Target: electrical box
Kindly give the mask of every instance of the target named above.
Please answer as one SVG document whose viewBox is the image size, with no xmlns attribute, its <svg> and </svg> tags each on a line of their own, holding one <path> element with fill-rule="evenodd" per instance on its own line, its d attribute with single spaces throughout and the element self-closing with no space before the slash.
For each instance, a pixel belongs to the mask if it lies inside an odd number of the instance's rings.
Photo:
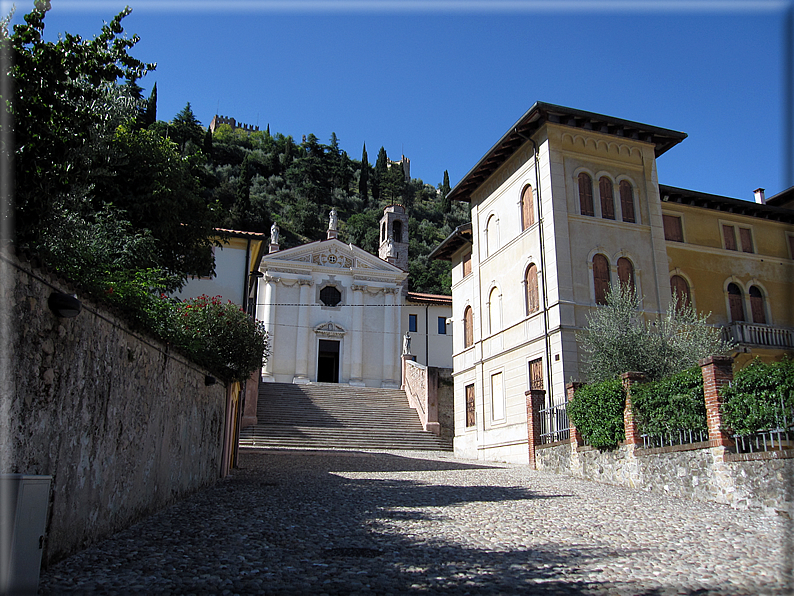
<svg viewBox="0 0 794 596">
<path fill-rule="evenodd" d="M 20 595 L 37 593 L 48 511 L 51 476 L 12 474 L 0 475 L 0 595 Z"/>
</svg>

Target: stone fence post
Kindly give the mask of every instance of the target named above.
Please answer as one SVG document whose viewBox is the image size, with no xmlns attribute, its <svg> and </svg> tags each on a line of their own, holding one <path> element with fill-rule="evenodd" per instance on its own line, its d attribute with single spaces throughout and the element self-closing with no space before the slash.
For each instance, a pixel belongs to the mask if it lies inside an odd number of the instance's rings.
<svg viewBox="0 0 794 596">
<path fill-rule="evenodd" d="M 581 434 L 575 426 L 568 414 L 569 426 L 569 439 L 573 450 L 585 444 L 581 435 Z M 584 384 L 580 382 L 573 382 L 566 384 L 567 403 L 571 403 L 574 398 L 575 391 Z"/>
<path fill-rule="evenodd" d="M 733 361 L 731 357 L 714 355 L 699 361 L 702 373 L 704 386 L 704 397 L 706 409 L 709 440 L 710 447 L 721 447 L 725 448 L 733 446 L 734 442 L 730 436 L 723 427 L 722 415 L 720 410 L 722 403 L 721 389 L 733 380 L 733 374 L 732 367 Z"/>
<path fill-rule="evenodd" d="M 631 395 L 631 389 L 632 385 L 645 380 L 645 374 L 638 372 L 624 372 L 620 377 L 625 395 L 624 420 L 625 442 L 632 445 L 641 445 L 642 441 L 632 408 Z"/>
<path fill-rule="evenodd" d="M 527 412 L 529 464 L 531 469 L 536 469 L 536 447 L 540 444 L 541 426 L 541 419 L 540 410 L 542 410 L 545 402 L 545 390 L 532 389 L 525 392 Z"/>
</svg>

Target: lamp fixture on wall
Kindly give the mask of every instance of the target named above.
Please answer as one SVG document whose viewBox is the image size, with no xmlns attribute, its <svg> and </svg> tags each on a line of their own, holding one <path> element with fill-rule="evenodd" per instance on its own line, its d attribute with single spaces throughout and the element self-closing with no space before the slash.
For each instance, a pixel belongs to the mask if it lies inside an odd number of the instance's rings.
<svg viewBox="0 0 794 596">
<path fill-rule="evenodd" d="M 77 299 L 76 295 L 70 295 L 57 291 L 53 291 L 48 298 L 48 306 L 55 316 L 62 318 L 72 318 L 77 316 L 81 310 L 81 302 Z"/>
</svg>

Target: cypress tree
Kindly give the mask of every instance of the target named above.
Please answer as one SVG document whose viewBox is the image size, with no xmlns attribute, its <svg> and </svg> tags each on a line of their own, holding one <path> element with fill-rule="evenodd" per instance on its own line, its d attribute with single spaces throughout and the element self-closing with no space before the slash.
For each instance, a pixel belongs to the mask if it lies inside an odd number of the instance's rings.
<svg viewBox="0 0 794 596">
<path fill-rule="evenodd" d="M 361 171 L 359 181 L 359 194 L 362 199 L 366 200 L 368 192 L 369 162 L 366 149 L 366 145 L 364 142 L 361 164 Z"/>
<path fill-rule="evenodd" d="M 451 199 L 449 198 L 449 194 L 451 191 L 449 179 L 449 175 L 447 170 L 444 170 L 443 182 L 441 186 L 442 201 L 441 206 L 442 213 L 445 215 L 449 214 L 451 210 Z"/>
<path fill-rule="evenodd" d="M 155 122 L 157 118 L 157 85 L 154 83 L 152 90 L 148 99 L 144 113 L 143 123 L 146 128 Z"/>
</svg>

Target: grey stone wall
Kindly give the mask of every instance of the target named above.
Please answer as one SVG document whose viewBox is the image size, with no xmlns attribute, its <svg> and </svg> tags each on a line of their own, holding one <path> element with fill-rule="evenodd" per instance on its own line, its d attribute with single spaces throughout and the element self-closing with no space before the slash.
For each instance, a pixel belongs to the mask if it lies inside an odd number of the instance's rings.
<svg viewBox="0 0 794 596">
<path fill-rule="evenodd" d="M 83 311 L 74 319 L 58 319 L 48 310 L 47 299 L 55 287 L 73 293 L 61 283 L 3 253 L 5 278 L 0 286 L 6 329 L 12 337 L 2 354 L 3 376 L 0 380 L 0 470 L 5 473 L 53 475 L 44 564 L 54 562 L 218 479 L 221 461 L 226 390 L 220 384 L 204 387 L 204 371 L 169 351 L 166 346 L 139 333 L 134 333 L 118 318 L 83 299 Z"/>
</svg>

